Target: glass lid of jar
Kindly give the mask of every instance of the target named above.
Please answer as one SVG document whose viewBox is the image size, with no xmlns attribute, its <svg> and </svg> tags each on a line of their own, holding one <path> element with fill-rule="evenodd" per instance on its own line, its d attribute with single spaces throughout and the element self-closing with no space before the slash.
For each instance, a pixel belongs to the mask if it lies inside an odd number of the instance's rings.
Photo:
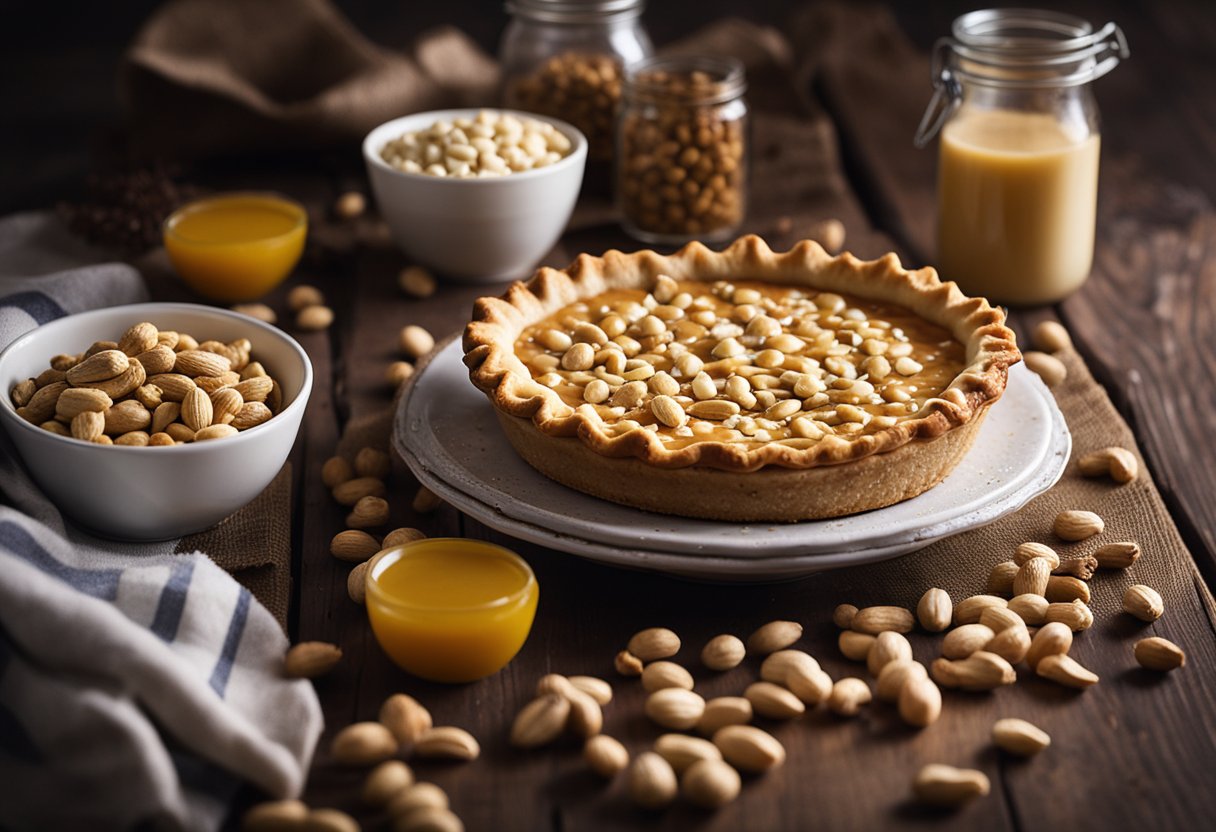
<svg viewBox="0 0 1216 832">
<path fill-rule="evenodd" d="M 599 22 L 607 18 L 636 17 L 643 12 L 646 0 L 508 0 L 505 7 L 509 13 L 537 21 L 574 24 Z"/>
<path fill-rule="evenodd" d="M 933 47 L 931 75 L 935 93 L 919 125 L 913 143 L 919 148 L 927 145 L 962 101 L 962 83 L 1004 89 L 1041 89 L 1071 87 L 1089 83 L 1107 74 L 1130 54 L 1123 31 L 1111 21 L 1095 31 L 1089 22 L 1073 15 L 1037 9 L 986 9 L 963 14 L 953 22 L 952 36 L 939 39 Z"/>
</svg>

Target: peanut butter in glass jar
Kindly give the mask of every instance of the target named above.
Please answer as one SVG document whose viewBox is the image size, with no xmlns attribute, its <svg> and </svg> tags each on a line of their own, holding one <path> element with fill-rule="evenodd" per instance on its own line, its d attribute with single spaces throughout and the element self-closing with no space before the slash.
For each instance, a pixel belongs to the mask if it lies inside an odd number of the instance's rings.
<svg viewBox="0 0 1216 832">
<path fill-rule="evenodd" d="M 915 140 L 922 147 L 940 130 L 938 181 L 938 266 L 943 278 L 957 282 L 966 293 L 1013 305 L 1051 304 L 1075 292 L 1090 275 L 1094 251 L 1100 143 L 1099 118 L 1090 84 L 1128 56 L 1122 33 L 1112 22 L 1095 31 L 1088 22 L 1067 14 L 1023 9 L 973 11 L 953 22 L 953 37 L 940 40 L 934 49 L 934 96 Z"/>
</svg>

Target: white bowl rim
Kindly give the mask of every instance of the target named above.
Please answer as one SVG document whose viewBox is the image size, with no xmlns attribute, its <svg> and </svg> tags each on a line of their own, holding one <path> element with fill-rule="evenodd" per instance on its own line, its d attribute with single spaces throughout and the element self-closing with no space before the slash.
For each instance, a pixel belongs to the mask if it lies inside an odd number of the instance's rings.
<svg viewBox="0 0 1216 832">
<path fill-rule="evenodd" d="M 304 373 L 299 392 L 288 406 L 265 422 L 222 440 L 224 447 L 233 447 L 232 443 L 250 442 L 250 436 L 272 427 L 275 419 L 306 407 L 313 383 L 313 369 L 307 353 L 299 343 L 284 331 L 249 316 L 229 310 L 203 304 L 172 302 L 149 302 L 98 308 L 67 315 L 41 325 L 20 336 L 0 353 L 0 367 L 39 331 L 67 321 L 77 321 L 86 317 L 100 317 L 104 314 L 140 310 L 192 313 L 204 312 L 227 318 L 232 318 L 285 343 L 302 362 Z M 41 437 L 49 437 L 52 441 L 71 442 L 76 448 L 81 445 L 119 449 L 124 453 L 151 453 L 161 455 L 172 453 L 183 455 L 207 453 L 212 442 L 177 444 L 173 446 L 140 446 L 114 445 L 102 446 L 47 431 L 19 416 L 7 391 L 3 391 L 3 402 L 0 407 L 3 418 Z"/>
<path fill-rule="evenodd" d="M 372 129 L 363 140 L 362 151 L 367 163 L 408 180 L 458 183 L 462 185 L 488 185 L 492 183 L 505 183 L 542 177 L 548 173 L 579 164 L 585 159 L 588 148 L 588 141 L 585 135 L 573 125 L 560 119 L 520 110 L 501 108 L 475 107 L 427 111 L 405 115 L 387 121 Z M 494 177 L 440 177 L 422 173 L 414 173 L 401 170 L 384 161 L 379 152 L 384 143 L 379 140 L 381 135 L 403 123 L 429 119 L 428 126 L 438 120 L 452 120 L 458 118 L 474 118 L 484 110 L 550 123 L 574 141 L 574 148 L 565 156 L 551 165 Z M 381 146 L 373 149 L 373 139 Z"/>
</svg>

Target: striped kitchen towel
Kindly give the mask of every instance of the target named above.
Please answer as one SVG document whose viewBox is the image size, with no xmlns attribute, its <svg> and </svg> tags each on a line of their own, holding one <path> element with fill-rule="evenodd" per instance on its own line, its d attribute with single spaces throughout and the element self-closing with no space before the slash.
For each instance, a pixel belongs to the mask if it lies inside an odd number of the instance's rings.
<svg viewBox="0 0 1216 832">
<path fill-rule="evenodd" d="M 280 667 L 287 640 L 271 613 L 203 553 L 173 554 L 178 542 L 121 544 L 92 537 L 71 526 L 28 478 L 7 435 L 0 436 L 0 829 L 217 829 L 241 783 L 249 782 L 273 796 L 295 796 L 302 789 L 323 718 L 310 683 L 282 678 Z M 27 214 L 0 220 L 0 349 L 22 333 L 53 318 L 90 308 L 144 300 L 145 291 L 139 274 L 123 264 L 83 265 L 92 254 L 79 249 L 53 217 Z"/>
</svg>

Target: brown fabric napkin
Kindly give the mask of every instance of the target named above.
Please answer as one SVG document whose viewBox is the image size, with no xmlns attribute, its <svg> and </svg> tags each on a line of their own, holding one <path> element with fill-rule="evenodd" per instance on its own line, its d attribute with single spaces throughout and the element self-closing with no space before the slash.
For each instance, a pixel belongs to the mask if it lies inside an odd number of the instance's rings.
<svg viewBox="0 0 1216 832">
<path fill-rule="evenodd" d="M 421 36 L 410 57 L 380 48 L 363 37 L 326 0 L 171 0 L 152 16 L 124 57 L 119 76 L 120 95 L 128 112 L 133 151 L 142 155 L 185 159 L 233 151 L 319 147 L 356 141 L 383 121 L 414 111 L 489 101 L 498 79 L 497 66 L 457 29 L 445 28 Z"/>
</svg>

